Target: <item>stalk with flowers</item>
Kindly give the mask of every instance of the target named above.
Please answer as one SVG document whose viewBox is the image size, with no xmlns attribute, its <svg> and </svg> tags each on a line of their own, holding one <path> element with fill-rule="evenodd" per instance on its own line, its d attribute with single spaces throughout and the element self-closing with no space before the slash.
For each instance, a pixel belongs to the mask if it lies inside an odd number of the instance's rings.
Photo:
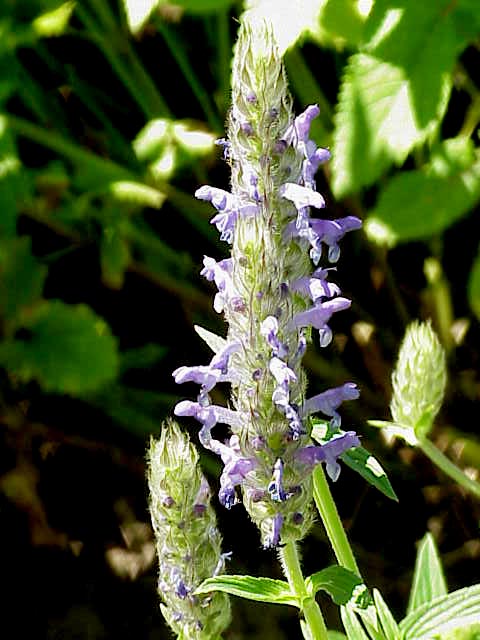
<svg viewBox="0 0 480 640">
<path fill-rule="evenodd" d="M 332 220 L 313 216 L 325 207 L 325 199 L 316 191 L 315 172 L 330 156 L 328 149 L 319 148 L 309 135 L 312 120 L 319 115 L 319 107 L 310 104 L 297 118 L 293 114 L 284 68 L 270 27 L 246 12 L 240 27 L 232 68 L 232 105 L 228 122 L 228 137 L 218 142 L 231 169 L 231 192 L 207 185 L 196 190 L 196 198 L 210 202 L 217 212 L 211 220 L 231 249 L 231 256 L 220 261 L 204 256 L 202 275 L 217 286 L 213 309 L 223 314 L 228 327 L 225 339 L 199 327 L 197 331 L 214 352 L 209 364 L 180 366 L 173 374 L 177 383 L 193 382 L 199 385 L 198 398 L 182 400 L 174 407 L 175 416 L 194 418 L 200 425 L 200 444 L 222 460 L 219 502 L 229 510 L 241 501 L 259 530 L 262 547 L 277 549 L 286 581 L 219 574 L 225 560 L 217 544 L 215 553 L 219 561 L 207 569 L 196 561 L 199 538 L 209 539 L 216 530 L 210 520 L 200 518 L 196 524 L 195 554 L 187 553 L 189 563 L 162 561 L 163 546 L 159 547 L 160 573 L 159 591 L 166 605 L 167 618 L 180 638 L 203 638 L 220 636 L 223 625 L 208 633 L 210 616 L 217 615 L 215 595 L 202 602 L 200 614 L 191 613 L 205 595 L 220 591 L 258 600 L 298 607 L 304 638 L 326 640 L 329 634 L 314 594 L 324 588 L 342 608 L 342 617 L 348 637 L 357 640 L 400 638 L 400 630 L 378 591 L 372 597 L 364 584 L 331 495 L 321 464 L 332 482 L 339 478 L 340 458 L 387 495 L 396 498 L 379 463 L 362 448 L 355 430 L 342 431 L 339 409 L 343 402 L 357 399 L 360 393 L 354 381 L 309 395 L 302 360 L 312 336 L 326 349 L 333 338 L 329 323 L 335 313 L 351 306 L 331 277 L 340 256 L 339 242 L 347 232 L 359 229 L 362 221 L 353 216 Z M 339 564 L 303 578 L 297 544 L 306 536 L 315 519 L 314 499 Z M 180 527 L 165 513 L 156 516 L 156 504 L 165 510 L 165 502 L 152 501 L 152 519 L 162 539 L 169 538 L 168 527 Z M 221 382 L 232 386 L 229 407 L 213 404 L 210 393 Z M 228 425 L 230 433 L 226 442 L 214 437 L 216 424 Z M 198 487 L 183 500 L 196 504 Z M 165 490 L 169 505 L 172 490 Z M 184 482 L 184 495 L 192 483 Z M 198 474 L 192 462 L 191 473 Z"/>
</svg>

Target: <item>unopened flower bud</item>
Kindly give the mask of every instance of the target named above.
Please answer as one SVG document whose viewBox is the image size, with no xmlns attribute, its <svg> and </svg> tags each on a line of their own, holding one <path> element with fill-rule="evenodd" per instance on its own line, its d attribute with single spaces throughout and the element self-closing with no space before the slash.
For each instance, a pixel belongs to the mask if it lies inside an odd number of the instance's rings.
<svg viewBox="0 0 480 640">
<path fill-rule="evenodd" d="M 430 430 L 443 401 L 447 376 L 445 352 L 429 322 L 423 324 L 415 320 L 407 329 L 400 349 L 396 366 L 392 375 L 393 395 L 390 406 L 393 419 L 397 424 L 412 428 L 417 438 L 425 437 Z"/>
<path fill-rule="evenodd" d="M 195 590 L 205 579 L 223 572 L 226 554 L 221 553 L 221 537 L 216 526 L 216 517 L 210 502 L 210 490 L 198 464 L 198 454 L 188 438 L 172 420 L 163 425 L 160 440 L 151 440 L 148 458 L 148 481 L 150 493 L 150 513 L 155 536 L 159 567 L 158 593 L 163 602 L 160 606 L 166 621 L 179 638 L 191 640 L 208 640 L 218 637 L 230 623 L 230 606 L 228 596 L 219 592 L 203 596 L 194 595 Z"/>
</svg>

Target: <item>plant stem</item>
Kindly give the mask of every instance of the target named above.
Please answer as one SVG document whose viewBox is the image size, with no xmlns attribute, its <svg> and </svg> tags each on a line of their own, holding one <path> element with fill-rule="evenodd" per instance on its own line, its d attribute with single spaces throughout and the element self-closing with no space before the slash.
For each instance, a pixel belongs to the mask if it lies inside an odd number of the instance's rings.
<svg viewBox="0 0 480 640">
<path fill-rule="evenodd" d="M 299 598 L 301 609 L 313 640 L 327 640 L 327 631 L 320 608 L 314 598 L 310 597 L 306 589 L 296 545 L 294 542 L 288 542 L 285 546 L 280 549 L 280 556 L 284 572 L 293 593 Z"/>
<path fill-rule="evenodd" d="M 423 453 L 437 466 L 447 475 L 453 479 L 464 488 L 480 498 L 480 483 L 470 478 L 448 458 L 430 441 L 424 438 L 419 441 L 419 446 Z"/>
<path fill-rule="evenodd" d="M 322 467 L 319 463 L 316 467 L 313 473 L 313 480 L 314 496 L 315 502 L 338 562 L 343 567 L 353 572 L 361 577 L 355 558 L 339 515 Z"/>
</svg>

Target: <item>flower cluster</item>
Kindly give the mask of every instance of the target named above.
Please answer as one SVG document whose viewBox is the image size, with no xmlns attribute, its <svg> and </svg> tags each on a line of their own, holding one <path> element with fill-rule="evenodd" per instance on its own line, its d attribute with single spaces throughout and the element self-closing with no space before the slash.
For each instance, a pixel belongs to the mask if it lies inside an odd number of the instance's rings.
<svg viewBox="0 0 480 640">
<path fill-rule="evenodd" d="M 195 590 L 205 579 L 223 572 L 227 554 L 221 554 L 221 537 L 216 526 L 215 513 L 210 504 L 210 489 L 199 468 L 197 452 L 175 422 L 169 422 L 163 426 L 160 440 L 151 440 L 149 454 L 148 479 L 150 494 L 150 514 L 155 535 L 159 567 L 158 591 L 163 603 L 161 607 L 163 616 L 179 638 L 202 640 L 217 638 L 230 622 L 230 609 L 228 597 L 221 593 L 199 596 L 195 595 Z"/>
<path fill-rule="evenodd" d="M 231 193 L 212 186 L 201 186 L 195 196 L 210 202 L 217 211 L 212 220 L 224 240 L 231 245 L 231 257 L 218 262 L 205 256 L 202 274 L 218 288 L 213 307 L 223 313 L 229 327 L 226 339 L 217 338 L 214 356 L 208 365 L 178 368 L 173 374 L 177 383 L 192 381 L 201 386 L 197 401 L 181 401 L 174 410 L 177 416 L 192 416 L 201 423 L 200 442 L 221 457 L 224 467 L 221 479 L 220 500 L 228 509 L 238 501 L 238 486 L 249 514 L 260 528 L 264 547 L 304 537 L 312 521 L 310 472 L 316 463 L 325 462 L 328 474 L 335 480 L 339 473 L 338 456 L 360 442 L 354 432 L 339 432 L 341 402 L 358 398 L 357 386 L 351 382 L 306 399 L 306 379 L 301 364 L 313 326 L 318 331 L 322 348 L 333 339 L 329 323 L 334 313 L 350 306 L 350 302 L 328 278 L 340 254 L 339 242 L 348 231 L 361 227 L 360 220 L 352 216 L 330 221 L 311 217 L 311 209 L 323 209 L 325 200 L 316 190 L 314 177 L 319 165 L 329 159 L 329 151 L 318 147 L 310 137 L 310 125 L 320 110 L 314 104 L 294 119 L 284 71 L 271 31 L 264 25 L 253 25 L 246 19 L 241 26 L 234 58 L 228 140 L 219 140 L 231 169 Z M 336 437 L 319 447 L 310 440 L 309 416 L 318 412 L 329 418 Z M 232 390 L 231 409 L 212 404 L 209 393 L 217 383 L 229 382 Z M 232 435 L 226 443 L 212 438 L 212 428 L 219 422 L 230 426 Z M 324 256 L 328 266 L 318 266 Z"/>
</svg>

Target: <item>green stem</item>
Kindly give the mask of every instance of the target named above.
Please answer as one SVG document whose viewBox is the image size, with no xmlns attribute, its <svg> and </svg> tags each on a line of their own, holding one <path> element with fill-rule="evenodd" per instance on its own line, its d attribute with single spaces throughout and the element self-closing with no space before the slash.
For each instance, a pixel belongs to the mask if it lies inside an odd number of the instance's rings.
<svg viewBox="0 0 480 640">
<path fill-rule="evenodd" d="M 425 438 L 424 438 L 419 441 L 419 446 L 423 453 L 437 466 L 447 475 L 453 479 L 464 488 L 480 498 L 480 483 L 470 478 L 437 448 L 432 442 Z"/>
<path fill-rule="evenodd" d="M 284 572 L 293 593 L 298 597 L 303 614 L 313 640 L 327 640 L 327 631 L 320 608 L 315 599 L 308 594 L 302 572 L 297 548 L 295 542 L 288 542 L 285 546 L 280 549 L 280 556 Z"/>
<path fill-rule="evenodd" d="M 313 480 L 314 496 L 315 502 L 338 562 L 343 567 L 351 571 L 361 577 L 355 558 L 339 515 L 323 470 L 320 464 L 316 466 L 313 475 Z"/>
</svg>

